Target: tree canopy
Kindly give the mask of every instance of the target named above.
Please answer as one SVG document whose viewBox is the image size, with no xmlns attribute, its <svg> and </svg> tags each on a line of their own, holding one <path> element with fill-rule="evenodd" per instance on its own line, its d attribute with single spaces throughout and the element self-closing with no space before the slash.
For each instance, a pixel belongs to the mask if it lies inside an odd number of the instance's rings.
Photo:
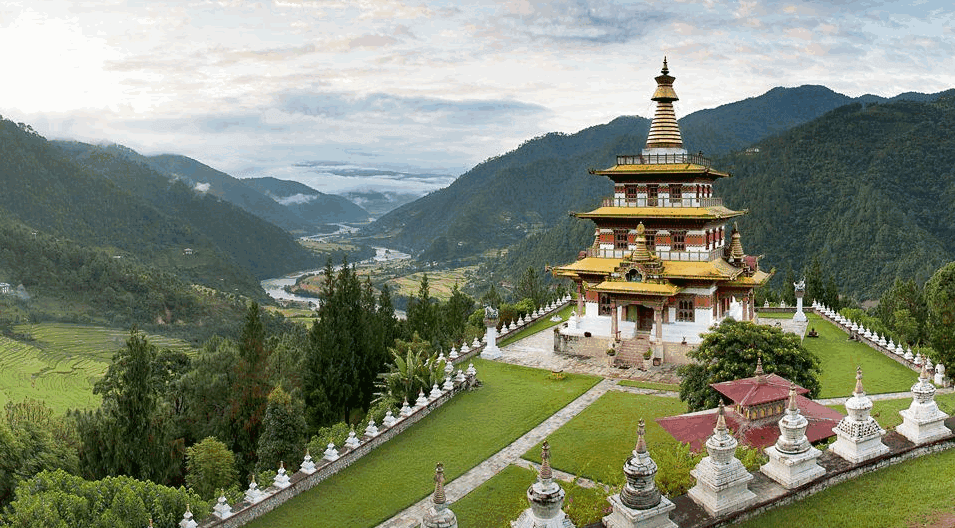
<svg viewBox="0 0 955 528">
<path fill-rule="evenodd" d="M 818 378 L 821 371 L 819 359 L 811 352 L 802 346 L 799 336 L 781 331 L 780 329 L 728 318 L 703 336 L 703 340 L 699 347 L 687 354 L 695 362 L 680 367 L 679 372 L 683 379 L 680 385 L 680 396 L 691 412 L 716 407 L 721 397 L 709 384 L 752 377 L 759 357 L 761 356 L 764 372 L 777 374 L 809 390 L 809 397 L 816 397 L 821 387 Z"/>
</svg>

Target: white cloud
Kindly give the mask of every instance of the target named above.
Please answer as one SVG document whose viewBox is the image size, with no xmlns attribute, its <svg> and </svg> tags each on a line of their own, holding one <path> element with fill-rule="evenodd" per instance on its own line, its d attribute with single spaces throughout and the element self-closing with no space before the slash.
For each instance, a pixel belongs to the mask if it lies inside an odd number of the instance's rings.
<svg viewBox="0 0 955 528">
<path fill-rule="evenodd" d="M 196 192 L 203 193 L 207 193 L 209 190 L 211 186 L 209 183 L 197 183 L 194 188 Z"/>
</svg>

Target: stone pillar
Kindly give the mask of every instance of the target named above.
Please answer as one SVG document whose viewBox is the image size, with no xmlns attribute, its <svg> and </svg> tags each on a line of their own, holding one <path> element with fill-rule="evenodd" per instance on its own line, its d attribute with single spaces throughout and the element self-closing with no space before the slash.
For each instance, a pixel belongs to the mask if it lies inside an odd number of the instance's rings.
<svg viewBox="0 0 955 528">
<path fill-rule="evenodd" d="M 756 495 L 748 489 L 747 484 L 753 477 L 735 456 L 738 441 L 730 434 L 725 422 L 725 410 L 722 402 L 720 402 L 714 434 L 707 440 L 705 446 L 709 454 L 689 473 L 697 480 L 697 484 L 689 490 L 688 496 L 707 511 L 710 515 L 715 517 L 747 507 L 756 500 Z"/>
<path fill-rule="evenodd" d="M 752 290 L 749 295 L 749 301 L 750 319 L 751 321 L 756 319 L 755 310 L 755 296 Z"/>
<path fill-rule="evenodd" d="M 936 389 L 929 379 L 927 364 L 923 364 L 918 381 L 912 386 L 913 400 L 909 408 L 898 411 L 903 419 L 903 423 L 896 427 L 897 432 L 916 444 L 923 444 L 950 435 L 951 431 L 944 425 L 944 420 L 949 417 L 946 413 L 942 412 L 934 400 Z"/>
<path fill-rule="evenodd" d="M 803 310 L 803 298 L 805 294 L 805 280 L 801 280 L 800 282 L 794 283 L 794 287 L 797 305 L 795 314 L 793 320 L 797 322 L 806 322 L 807 318 Z"/>
<path fill-rule="evenodd" d="M 618 311 L 618 307 L 615 299 L 611 299 L 611 334 L 612 340 L 617 341 L 619 338 Z"/>
<path fill-rule="evenodd" d="M 485 317 L 484 322 L 486 326 L 486 345 L 480 356 L 485 359 L 496 359 L 501 357 L 501 352 L 496 343 L 497 331 L 497 325 L 499 322 L 498 311 L 488 306 L 485 310 Z"/>
<path fill-rule="evenodd" d="M 825 469 L 817 464 L 816 460 L 822 453 L 810 444 L 805 434 L 809 421 L 800 413 L 797 405 L 795 384 L 791 384 L 788 407 L 785 415 L 779 420 L 778 424 L 780 435 L 775 445 L 764 449 L 770 461 L 761 467 L 760 471 L 788 489 L 796 488 L 819 477 L 825 473 Z"/>
<path fill-rule="evenodd" d="M 890 449 L 880 440 L 886 431 L 869 415 L 873 406 L 870 399 L 866 396 L 862 384 L 862 372 L 859 366 L 856 377 L 857 381 L 853 396 L 848 399 L 845 404 L 848 413 L 832 431 L 837 434 L 837 439 L 828 449 L 851 463 L 856 464 L 887 453 Z"/>
<path fill-rule="evenodd" d="M 585 295 L 582 281 L 578 281 L 577 286 L 578 286 L 577 293 L 577 318 L 584 316 L 585 302 Z"/>
<path fill-rule="evenodd" d="M 749 313 L 750 307 L 750 300 L 748 294 L 744 294 L 741 299 L 742 317 L 742 321 L 751 321 L 752 319 L 750 312 Z"/>
</svg>

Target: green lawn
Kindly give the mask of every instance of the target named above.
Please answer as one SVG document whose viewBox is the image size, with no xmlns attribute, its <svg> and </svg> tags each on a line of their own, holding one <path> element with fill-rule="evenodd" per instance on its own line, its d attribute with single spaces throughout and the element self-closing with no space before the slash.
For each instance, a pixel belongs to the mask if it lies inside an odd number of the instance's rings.
<svg viewBox="0 0 955 528">
<path fill-rule="evenodd" d="M 527 488 L 537 480 L 536 472 L 517 466 L 510 465 L 479 487 L 458 501 L 451 505 L 461 528 L 510 528 L 510 521 L 516 520 L 522 511 L 528 507 L 526 496 Z M 604 509 L 610 506 L 607 500 L 608 493 L 599 488 L 585 488 L 572 483 L 559 482 L 566 493 L 564 509 L 578 527 L 597 522 L 605 514 Z"/>
<path fill-rule="evenodd" d="M 818 528 L 848 527 L 859 528 L 905 528 L 922 526 L 934 513 L 954 513 L 952 483 L 955 479 L 955 449 L 924 456 L 867 474 L 835 486 L 794 504 L 775 509 L 739 525 L 743 528 L 781 527 Z"/>
<path fill-rule="evenodd" d="M 547 438 L 551 447 L 553 467 L 572 474 L 609 484 L 623 484 L 622 466 L 635 446 L 637 437 L 636 432 L 639 419 L 643 418 L 646 423 L 648 447 L 652 455 L 655 449 L 676 444 L 676 440 L 653 420 L 657 418 L 685 413 L 687 408 L 684 403 L 675 398 L 641 395 L 617 391 L 610 391 Z M 540 463 L 541 446 L 537 445 L 524 454 L 523 458 Z"/>
<path fill-rule="evenodd" d="M 570 374 L 560 381 L 548 379 L 551 372 L 474 359 L 479 377 L 485 384 L 480 389 L 461 394 L 403 433 L 341 472 L 268 514 L 247 525 L 251 527 L 372 527 L 433 492 L 433 473 L 436 462 L 444 462 L 447 479 L 452 480 L 506 446 L 596 384 L 599 378 Z"/>
<path fill-rule="evenodd" d="M 761 319 L 791 319 L 794 317 L 794 313 L 778 312 L 758 312 L 758 317 Z M 805 309 L 803 313 L 806 313 Z"/>
<path fill-rule="evenodd" d="M 646 389 L 679 392 L 680 388 L 679 384 L 672 384 L 649 382 L 634 380 L 621 380 L 618 384 L 622 386 L 626 386 Z"/>
<path fill-rule="evenodd" d="M 93 383 L 105 373 L 114 353 L 125 345 L 128 331 L 103 327 L 54 323 L 43 323 L 34 325 L 16 325 L 15 332 L 32 335 L 34 341 L 26 343 L 0 336 L 0 406 L 9 401 L 20 401 L 25 398 L 33 398 L 43 401 L 58 414 L 70 408 L 89 409 L 99 405 L 101 399 L 92 393 Z M 147 338 L 159 346 L 190 350 L 190 346 L 183 341 L 154 335 Z"/>
<path fill-rule="evenodd" d="M 809 314 L 809 328 L 815 328 L 819 334 L 819 338 L 806 338 L 802 341 L 805 347 L 819 356 L 822 369 L 820 398 L 850 396 L 855 386 L 855 373 L 858 366 L 862 367 L 864 377 L 863 382 L 867 393 L 874 394 L 907 391 L 918 377 L 913 371 L 866 345 L 853 341 L 848 341 L 847 334 L 837 327 L 814 314 Z"/>
<path fill-rule="evenodd" d="M 498 346 L 504 346 L 523 338 L 537 333 L 560 323 L 550 321 L 550 317 L 540 319 L 533 324 L 498 342 Z M 566 321 L 574 307 L 573 302 L 556 313 L 562 318 L 562 321 Z"/>
</svg>

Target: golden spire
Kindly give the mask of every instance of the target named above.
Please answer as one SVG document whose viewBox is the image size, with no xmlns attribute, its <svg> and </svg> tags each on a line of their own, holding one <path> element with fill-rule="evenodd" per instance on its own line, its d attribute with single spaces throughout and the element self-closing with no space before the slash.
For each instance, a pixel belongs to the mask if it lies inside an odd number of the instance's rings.
<svg viewBox="0 0 955 528">
<path fill-rule="evenodd" d="M 744 255 L 743 249 L 741 243 L 741 236 L 738 229 L 738 225 L 734 222 L 733 228 L 733 232 L 731 236 L 730 256 L 731 260 L 740 261 L 743 259 Z"/>
<path fill-rule="evenodd" d="M 679 100 L 673 88 L 674 77 L 670 76 L 665 57 L 661 74 L 655 78 L 658 85 L 651 99 L 657 102 L 657 106 L 647 139 L 646 149 L 662 148 L 667 149 L 683 149 L 681 132 L 676 118 L 672 103 Z"/>
<path fill-rule="evenodd" d="M 798 410 L 798 406 L 796 398 L 797 393 L 796 388 L 796 384 L 792 381 L 791 384 L 789 395 L 788 409 L 791 411 L 795 411 Z"/>
<path fill-rule="evenodd" d="M 635 241 L 635 245 L 636 247 L 632 255 L 632 259 L 636 261 L 644 261 L 649 260 L 652 258 L 646 244 L 645 228 L 642 222 L 640 222 L 637 227 Z"/>
<path fill-rule="evenodd" d="M 854 395 L 864 395 L 864 389 L 862 383 L 862 373 L 861 366 L 858 366 L 857 369 L 856 380 L 856 384 L 854 392 Z"/>
<path fill-rule="evenodd" d="M 764 381 L 764 372 L 761 357 L 761 353 L 758 353 L 757 365 L 754 374 L 755 378 L 760 382 Z"/>
</svg>

